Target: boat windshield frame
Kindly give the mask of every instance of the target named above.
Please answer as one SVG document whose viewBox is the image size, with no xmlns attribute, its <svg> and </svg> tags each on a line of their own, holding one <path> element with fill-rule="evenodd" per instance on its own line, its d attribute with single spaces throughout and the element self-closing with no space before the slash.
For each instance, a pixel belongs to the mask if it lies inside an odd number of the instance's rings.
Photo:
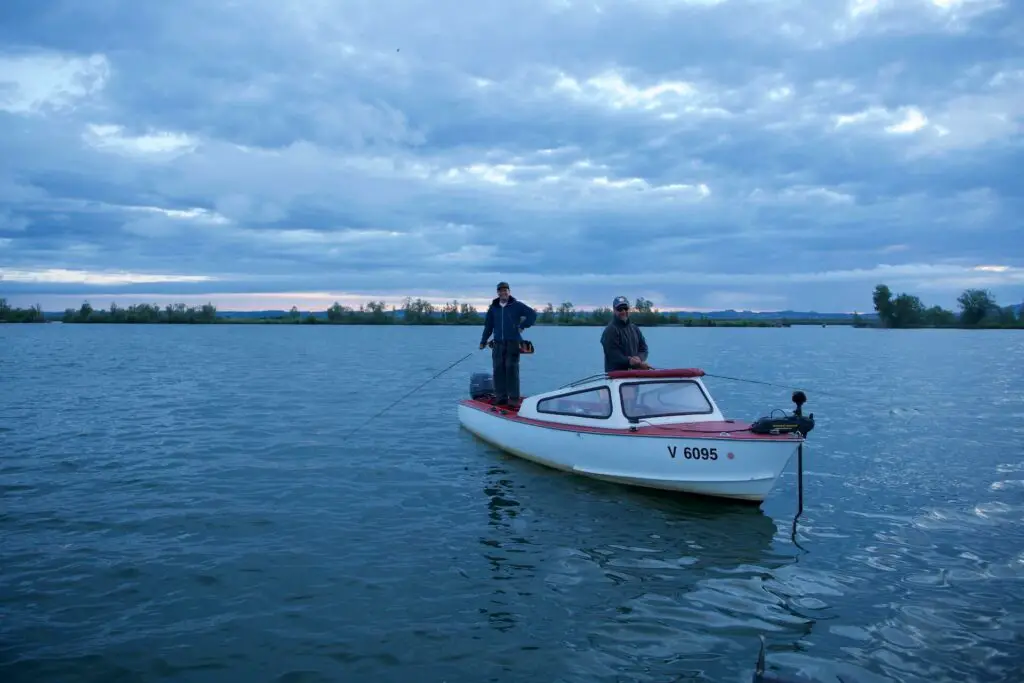
<svg viewBox="0 0 1024 683">
<path fill-rule="evenodd" d="M 715 403 L 700 382 L 694 379 L 674 378 L 665 378 L 663 379 L 648 379 L 633 381 L 621 381 L 618 388 L 618 395 L 621 413 L 629 421 L 677 417 L 712 415 L 717 411 Z M 687 384 L 696 388 L 706 407 L 704 410 L 696 410 L 682 411 L 673 409 L 666 412 L 659 412 L 641 411 L 635 414 L 630 413 L 630 403 L 624 391 L 629 387 L 637 387 L 636 391 L 641 395 L 646 389 L 652 393 L 659 393 L 674 385 Z M 655 388 L 652 392 L 651 387 Z"/>
</svg>

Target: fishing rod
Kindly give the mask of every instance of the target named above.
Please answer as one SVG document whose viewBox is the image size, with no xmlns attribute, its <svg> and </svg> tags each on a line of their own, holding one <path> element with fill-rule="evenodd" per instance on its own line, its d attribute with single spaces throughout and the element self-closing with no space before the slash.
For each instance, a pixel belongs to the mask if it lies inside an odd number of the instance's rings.
<svg viewBox="0 0 1024 683">
<path fill-rule="evenodd" d="M 452 369 L 472 356 L 474 352 L 470 352 L 427 379 L 419 385 L 408 392 L 377 413 L 348 433 L 345 438 L 347 438 L 372 421 L 433 380 Z M 535 353 L 535 348 L 531 341 L 525 340 L 521 340 L 519 344 L 520 353 L 526 355 Z M 485 347 L 494 348 L 494 341 L 491 340 L 481 345 L 481 349 Z"/>
<path fill-rule="evenodd" d="M 466 360 L 474 354 L 471 352 L 462 357 L 427 379 L 417 386 L 403 395 L 386 407 L 349 432 L 344 438 L 347 438 L 399 403 L 406 398 L 420 389 L 427 384 Z"/>
</svg>

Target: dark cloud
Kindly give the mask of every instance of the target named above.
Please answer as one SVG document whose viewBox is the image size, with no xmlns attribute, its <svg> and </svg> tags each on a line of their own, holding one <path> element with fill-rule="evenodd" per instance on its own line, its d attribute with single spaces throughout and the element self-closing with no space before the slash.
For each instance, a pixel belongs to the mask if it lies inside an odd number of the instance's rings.
<svg viewBox="0 0 1024 683">
<path fill-rule="evenodd" d="M 926 0 L 897 4 L 860 1 L 642 0 L 620 3 L 535 0 L 526 3 L 372 2 L 133 3 L 116 1 L 30 3 L 14 0 L 0 8 L 0 257 L 5 295 L 22 304 L 107 296 L 220 297 L 274 293 L 313 305 L 336 297 L 489 297 L 497 279 L 515 280 L 517 293 L 540 300 L 604 306 L 618 292 L 649 296 L 662 306 L 869 310 L 873 284 L 883 281 L 951 307 L 961 287 L 980 283 L 1010 302 L 1022 297 L 1024 268 L 1018 224 L 1024 199 L 1018 177 L 1024 151 L 1024 11 L 992 0 L 939 4 Z"/>
</svg>

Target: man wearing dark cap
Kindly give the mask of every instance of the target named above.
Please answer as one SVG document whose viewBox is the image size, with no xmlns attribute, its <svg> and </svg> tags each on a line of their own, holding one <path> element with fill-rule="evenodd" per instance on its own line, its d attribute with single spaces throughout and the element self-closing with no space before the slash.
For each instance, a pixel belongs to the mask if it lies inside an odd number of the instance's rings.
<svg viewBox="0 0 1024 683">
<path fill-rule="evenodd" d="M 647 363 L 648 349 L 646 341 L 639 327 L 629 319 L 629 300 L 623 296 L 617 296 L 613 301 L 614 317 L 604 330 L 601 339 L 604 355 L 604 366 L 605 372 L 636 369 L 650 369 Z"/>
<path fill-rule="evenodd" d="M 517 404 L 521 400 L 519 373 L 521 330 L 531 327 L 535 322 L 537 314 L 535 310 L 510 295 L 510 289 L 507 282 L 500 282 L 497 286 L 498 297 L 493 299 L 487 311 L 479 349 L 485 347 L 493 331 L 494 339 L 492 352 L 493 378 L 497 405 Z"/>
</svg>

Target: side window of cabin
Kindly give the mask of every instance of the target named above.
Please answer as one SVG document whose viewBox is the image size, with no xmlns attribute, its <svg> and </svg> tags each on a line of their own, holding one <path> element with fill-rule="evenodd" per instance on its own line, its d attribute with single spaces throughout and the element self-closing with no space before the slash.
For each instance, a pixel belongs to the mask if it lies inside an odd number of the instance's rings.
<svg viewBox="0 0 1024 683">
<path fill-rule="evenodd" d="M 612 407 L 610 391 L 606 386 L 592 389 L 544 399 L 538 403 L 537 410 L 542 413 L 606 419 L 612 415 Z"/>
<path fill-rule="evenodd" d="M 627 418 L 647 418 L 665 416 L 705 414 L 712 412 L 712 407 L 698 385 L 692 382 L 677 382 L 626 384 L 620 388 L 623 412 Z"/>
</svg>

